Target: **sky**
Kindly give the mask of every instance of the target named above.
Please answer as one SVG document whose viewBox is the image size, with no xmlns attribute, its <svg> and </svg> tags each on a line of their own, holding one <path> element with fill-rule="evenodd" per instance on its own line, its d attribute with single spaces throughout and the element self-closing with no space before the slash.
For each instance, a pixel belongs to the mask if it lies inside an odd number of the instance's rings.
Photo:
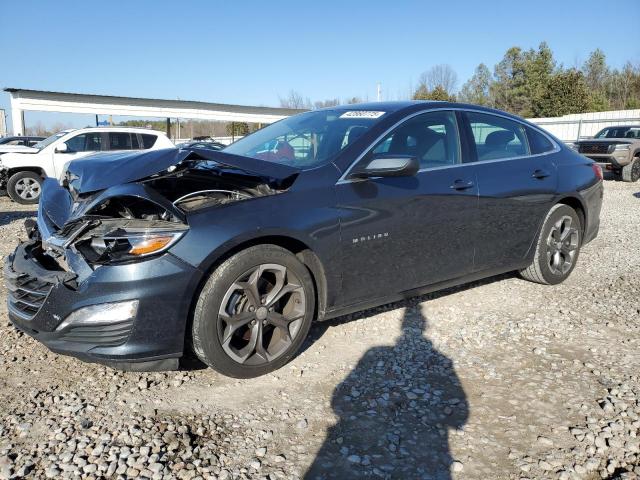
<svg viewBox="0 0 640 480">
<path fill-rule="evenodd" d="M 375 101 L 377 82 L 381 83 L 383 100 L 406 96 L 422 72 L 437 64 L 449 64 L 458 74 L 460 88 L 481 61 L 492 69 L 510 46 L 535 47 L 546 40 L 559 63 L 579 67 L 596 47 L 604 51 L 610 66 L 621 67 L 627 61 L 640 62 L 640 41 L 629 25 L 640 24 L 640 0 L 591 0 L 483 1 L 471 0 L 423 1 L 325 0 L 321 2 L 237 0 L 233 2 L 211 1 L 47 1 L 16 0 L 3 2 L 0 17 L 0 88 L 13 87 L 55 91 L 275 106 L 292 88 L 313 101 L 356 96 Z M 58 121 L 84 127 L 88 116 L 49 113 L 26 113 L 26 126 L 40 120 L 48 125 Z M 0 92 L 0 108 L 9 112 L 9 94 Z M 608 29 L 606 18 L 624 18 L 623 24 L 612 20 Z"/>
</svg>

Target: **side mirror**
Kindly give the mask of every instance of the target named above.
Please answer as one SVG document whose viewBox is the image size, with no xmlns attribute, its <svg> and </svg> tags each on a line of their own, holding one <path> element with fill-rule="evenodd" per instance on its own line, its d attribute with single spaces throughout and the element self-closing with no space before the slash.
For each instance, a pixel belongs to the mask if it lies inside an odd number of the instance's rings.
<svg viewBox="0 0 640 480">
<path fill-rule="evenodd" d="M 376 177 L 399 177 L 414 176 L 419 170 L 420 166 L 417 157 L 408 155 L 380 154 L 376 154 L 367 161 L 355 168 L 348 177 L 351 178 L 358 178 L 362 179 Z"/>
<path fill-rule="evenodd" d="M 67 144 L 63 142 L 55 148 L 55 153 L 68 153 L 69 149 Z"/>
</svg>

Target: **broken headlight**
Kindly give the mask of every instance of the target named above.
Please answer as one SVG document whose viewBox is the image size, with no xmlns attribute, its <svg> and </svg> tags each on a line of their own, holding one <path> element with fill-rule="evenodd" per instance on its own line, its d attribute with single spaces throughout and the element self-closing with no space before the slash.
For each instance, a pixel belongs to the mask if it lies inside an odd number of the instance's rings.
<svg viewBox="0 0 640 480">
<path fill-rule="evenodd" d="M 179 240 L 185 233 L 187 229 L 145 229 L 115 228 L 99 234 L 94 231 L 91 237 L 76 244 L 76 248 L 82 253 L 89 262 L 94 263 L 127 262 L 164 252 Z"/>
</svg>

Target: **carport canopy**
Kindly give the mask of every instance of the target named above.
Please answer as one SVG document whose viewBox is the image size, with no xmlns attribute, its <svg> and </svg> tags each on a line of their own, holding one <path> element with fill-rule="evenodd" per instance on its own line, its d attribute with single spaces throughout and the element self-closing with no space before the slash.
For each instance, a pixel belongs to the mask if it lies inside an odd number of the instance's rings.
<svg viewBox="0 0 640 480">
<path fill-rule="evenodd" d="M 24 111 L 45 111 L 50 112 L 129 116 L 164 118 L 178 118 L 267 124 L 304 111 L 296 109 L 225 104 L 194 101 L 141 98 L 58 92 L 14 88 L 3 89 L 10 94 L 13 135 L 24 135 Z"/>
</svg>

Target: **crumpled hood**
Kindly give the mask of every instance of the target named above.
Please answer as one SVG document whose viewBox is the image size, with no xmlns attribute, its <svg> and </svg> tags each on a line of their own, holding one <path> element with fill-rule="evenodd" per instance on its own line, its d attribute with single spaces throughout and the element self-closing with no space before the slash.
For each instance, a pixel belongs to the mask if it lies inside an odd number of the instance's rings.
<svg viewBox="0 0 640 480">
<path fill-rule="evenodd" d="M 187 160 L 210 160 L 225 166 L 235 167 L 246 172 L 277 180 L 283 180 L 300 171 L 296 168 L 274 163 L 212 150 L 199 148 L 185 149 L 170 148 L 157 150 L 117 152 L 111 153 L 99 153 L 74 160 L 69 163 L 65 177 L 72 189 L 78 193 L 82 194 L 94 192 L 117 185 L 137 181 L 162 172 Z"/>
</svg>

